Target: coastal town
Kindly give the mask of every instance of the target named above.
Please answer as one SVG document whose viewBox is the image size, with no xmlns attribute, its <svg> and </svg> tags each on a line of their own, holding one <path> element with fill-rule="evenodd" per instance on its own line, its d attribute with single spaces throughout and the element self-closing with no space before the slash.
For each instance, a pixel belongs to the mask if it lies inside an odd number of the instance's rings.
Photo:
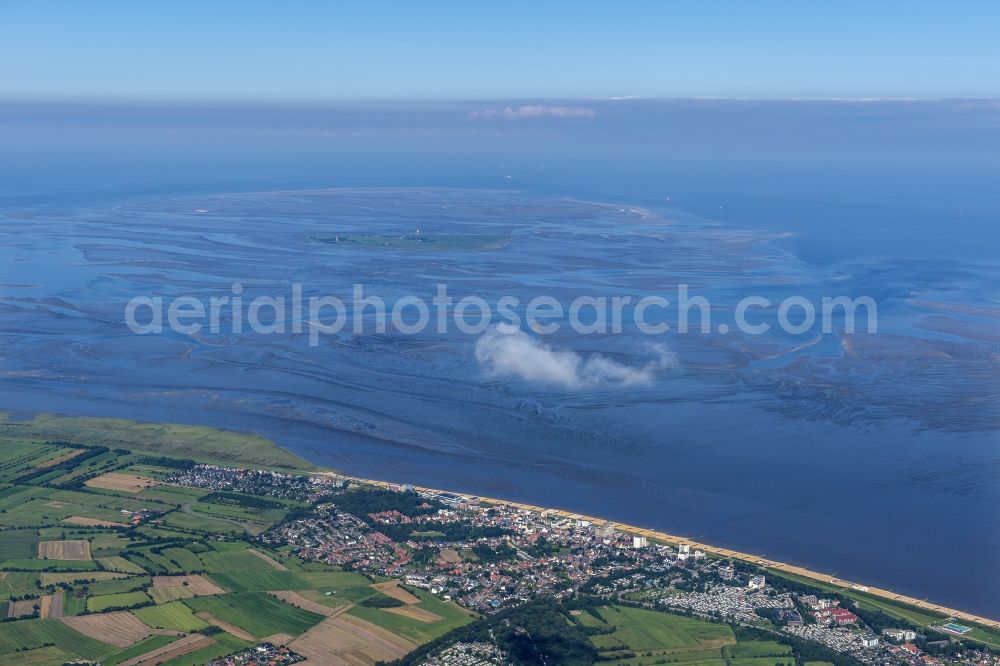
<svg viewBox="0 0 1000 666">
<path fill-rule="evenodd" d="M 627 666 L 999 666 L 1000 635 L 993 620 L 908 602 L 906 598 L 660 532 L 558 510 L 404 484 L 367 480 L 319 469 L 264 441 L 241 439 L 199 430 L 199 454 L 181 439 L 173 446 L 129 435 L 95 444 L 77 442 L 78 429 L 42 438 L 32 429 L 16 424 L 4 430 L 12 456 L 0 468 L 0 664 L 119 666 L 282 666 L 299 663 L 372 666 L 592 665 L 602 661 Z"/>
<path fill-rule="evenodd" d="M 1000 664 L 997 653 L 957 638 L 972 629 L 956 622 L 942 622 L 931 630 L 870 608 L 840 593 L 826 593 L 807 584 L 773 576 L 747 563 L 710 556 L 686 543 L 663 544 L 619 529 L 612 523 L 597 524 L 565 517 L 554 511 L 533 511 L 508 504 L 444 492 L 418 491 L 409 485 L 371 484 L 333 474 L 298 476 L 201 465 L 175 476 L 171 481 L 216 490 L 238 490 L 260 496 L 294 497 L 312 502 L 312 510 L 274 526 L 256 538 L 269 547 L 286 546 L 297 557 L 400 580 L 404 586 L 419 589 L 485 616 L 541 598 L 563 601 L 586 596 L 600 601 L 669 612 L 737 625 L 772 635 L 775 640 L 802 640 L 866 664 L 908 664 L 928 666 L 951 664 Z M 462 665 L 502 662 L 504 652 L 495 646 L 455 644 L 429 657 L 424 663 Z"/>
</svg>

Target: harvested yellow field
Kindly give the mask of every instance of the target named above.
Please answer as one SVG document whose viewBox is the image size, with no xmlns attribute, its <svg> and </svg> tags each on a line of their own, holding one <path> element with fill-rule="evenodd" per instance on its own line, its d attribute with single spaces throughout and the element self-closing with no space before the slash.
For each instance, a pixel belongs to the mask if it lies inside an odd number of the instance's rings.
<svg viewBox="0 0 1000 666">
<path fill-rule="evenodd" d="M 99 641 L 124 648 L 155 633 L 164 633 L 154 631 L 129 612 L 125 611 L 60 618 L 63 623 L 75 630 Z"/>
<path fill-rule="evenodd" d="M 385 595 L 396 599 L 405 604 L 416 604 L 420 603 L 420 599 L 399 586 L 396 580 L 386 582 L 372 585 L 373 588 Z"/>
<path fill-rule="evenodd" d="M 427 623 L 433 623 L 445 619 L 440 616 L 424 609 L 406 605 L 406 606 L 387 608 L 381 610 L 392 613 L 422 622 Z"/>
<path fill-rule="evenodd" d="M 268 636 L 261 639 L 261 642 L 268 642 L 274 645 L 288 645 L 288 643 L 292 641 L 294 637 L 288 634 L 279 633 Z"/>
<path fill-rule="evenodd" d="M 118 666 L 143 666 L 164 663 L 194 651 L 209 647 L 215 643 L 214 639 L 198 634 L 192 634 L 180 639 L 123 662 Z"/>
<path fill-rule="evenodd" d="M 112 556 L 97 559 L 98 564 L 105 570 L 113 572 L 121 572 L 138 574 L 142 574 L 146 573 L 144 569 L 133 563 L 119 556 Z"/>
<path fill-rule="evenodd" d="M 379 661 L 387 662 L 400 658 L 417 647 L 415 644 L 373 624 L 360 619 L 345 615 L 326 619 L 289 644 L 292 650 L 306 657 L 310 662 L 320 665 L 347 666 L 372 666 Z"/>
<path fill-rule="evenodd" d="M 299 608 L 326 616 L 332 616 L 336 609 L 332 607 L 307 599 L 295 591 L 275 591 L 269 593 L 277 598 Z"/>
<path fill-rule="evenodd" d="M 177 575 L 175 576 L 153 576 L 153 588 L 160 588 L 183 587 L 190 591 L 192 596 L 197 596 L 221 594 L 226 591 L 201 575 Z"/>
<path fill-rule="evenodd" d="M 249 548 L 245 551 L 255 556 L 266 562 L 276 570 L 285 571 L 289 570 L 284 565 L 265 554 L 252 548 Z"/>
<path fill-rule="evenodd" d="M 63 522 L 76 525 L 106 527 L 128 527 L 128 525 L 124 523 L 115 522 L 84 517 L 80 516 L 71 516 L 64 519 Z"/>
<path fill-rule="evenodd" d="M 91 561 L 90 543 L 85 540 L 66 540 L 64 541 L 42 541 L 38 542 L 38 559 L 71 560 L 76 560 Z"/>
<path fill-rule="evenodd" d="M 40 598 L 29 598 L 31 599 L 13 601 L 9 602 L 7 613 L 7 618 L 17 618 L 32 615 L 35 611 L 35 606 L 41 606 L 42 602 Z"/>
<path fill-rule="evenodd" d="M 70 452 L 51 459 L 36 465 L 35 469 L 44 469 L 48 468 L 75 457 L 85 452 L 86 449 L 76 449 Z"/>
<path fill-rule="evenodd" d="M 64 614 L 64 608 L 65 594 L 63 590 L 59 590 L 50 596 L 51 603 L 46 610 L 47 615 L 43 615 L 43 617 L 61 618 Z"/>
<path fill-rule="evenodd" d="M 137 493 L 146 488 L 152 487 L 158 483 L 155 479 L 118 472 L 110 472 L 84 482 L 86 486 L 97 488 L 115 490 L 124 492 Z"/>
<path fill-rule="evenodd" d="M 445 548 L 440 550 L 439 558 L 443 563 L 450 564 L 459 563 L 463 560 L 461 556 L 455 549 L 449 548 Z"/>
<path fill-rule="evenodd" d="M 44 618 L 53 617 L 53 608 L 55 597 L 54 595 L 46 595 L 40 598 L 40 604 L 39 617 Z M 60 601 L 57 605 L 57 616 L 61 614 L 61 603 L 62 591 L 60 590 L 59 595 Z"/>
</svg>

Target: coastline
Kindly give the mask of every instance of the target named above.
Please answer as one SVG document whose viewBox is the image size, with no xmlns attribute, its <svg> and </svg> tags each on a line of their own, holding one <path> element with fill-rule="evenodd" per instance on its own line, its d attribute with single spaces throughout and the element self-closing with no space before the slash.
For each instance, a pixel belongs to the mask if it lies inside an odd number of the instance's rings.
<svg viewBox="0 0 1000 666">
<path fill-rule="evenodd" d="M 595 525 L 614 524 L 619 531 L 670 544 L 686 543 L 711 555 L 739 560 L 773 571 L 811 580 L 823 586 L 834 586 L 967 621 L 995 630 L 1000 629 L 1000 621 L 902 594 L 761 556 L 711 545 L 687 537 L 558 508 L 541 506 L 460 491 L 361 477 L 311 462 L 292 449 L 260 435 L 206 426 L 81 416 L 56 416 L 44 413 L 33 413 L 30 418 L 11 419 L 10 414 L 0 411 L 0 424 L 5 434 L 25 436 L 29 430 L 34 437 L 71 438 L 89 445 L 124 446 L 149 453 L 194 459 L 212 464 L 329 476 L 396 490 L 406 486 L 425 492 L 447 494 L 467 500 L 506 505 L 537 513 L 547 513 L 568 519 L 587 521 Z M 233 453 L 234 444 L 239 444 L 240 456 Z"/>
<path fill-rule="evenodd" d="M 974 623 L 993 629 L 1000 629 L 1000 621 L 957 609 L 951 608 L 884 589 L 842 579 L 835 576 L 751 554 L 715 546 L 685 537 L 643 527 L 610 521 L 602 518 L 550 507 L 545 507 L 456 491 L 410 484 L 393 483 L 381 480 L 363 478 L 337 472 L 319 472 L 323 475 L 372 485 L 388 489 L 399 490 L 404 486 L 411 487 L 417 492 L 443 493 L 471 501 L 510 506 L 536 513 L 545 513 L 573 520 L 585 521 L 597 526 L 613 524 L 616 530 L 673 545 L 685 543 L 710 555 L 743 561 L 767 569 L 812 580 L 818 583 L 853 589 L 868 595 L 945 615 L 949 617 Z"/>
</svg>

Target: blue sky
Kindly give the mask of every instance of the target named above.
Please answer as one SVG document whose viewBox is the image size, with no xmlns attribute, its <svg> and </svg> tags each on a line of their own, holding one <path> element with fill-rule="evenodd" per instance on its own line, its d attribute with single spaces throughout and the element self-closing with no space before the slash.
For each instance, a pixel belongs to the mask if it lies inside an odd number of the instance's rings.
<svg viewBox="0 0 1000 666">
<path fill-rule="evenodd" d="M 646 2 L 594 3 L 581 2 L 270 2 L 20 2 L 0 0 L 0 96 L 37 98 L 124 97 L 200 99 L 431 99 L 640 96 L 645 97 L 1000 97 L 1000 3 L 994 2 Z"/>
</svg>

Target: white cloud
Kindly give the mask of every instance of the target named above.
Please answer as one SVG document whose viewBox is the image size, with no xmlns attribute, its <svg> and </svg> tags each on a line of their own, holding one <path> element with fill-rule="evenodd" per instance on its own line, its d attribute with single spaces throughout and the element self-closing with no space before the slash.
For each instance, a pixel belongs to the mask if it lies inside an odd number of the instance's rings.
<svg viewBox="0 0 1000 666">
<path fill-rule="evenodd" d="M 648 345 L 647 350 L 654 358 L 641 367 L 624 365 L 600 355 L 584 356 L 572 351 L 558 350 L 515 328 L 502 326 L 490 330 L 480 337 L 475 346 L 475 356 L 486 375 L 498 377 L 509 377 L 561 386 L 572 389 L 599 386 L 631 386 L 651 383 L 659 371 L 676 366 L 676 356 L 664 345 Z"/>
<path fill-rule="evenodd" d="M 523 105 L 515 108 L 507 107 L 501 110 L 491 109 L 470 112 L 466 117 L 471 120 L 500 118 L 510 120 L 545 117 L 568 118 L 593 118 L 597 115 L 593 109 L 584 107 L 577 107 L 542 105 Z"/>
</svg>

